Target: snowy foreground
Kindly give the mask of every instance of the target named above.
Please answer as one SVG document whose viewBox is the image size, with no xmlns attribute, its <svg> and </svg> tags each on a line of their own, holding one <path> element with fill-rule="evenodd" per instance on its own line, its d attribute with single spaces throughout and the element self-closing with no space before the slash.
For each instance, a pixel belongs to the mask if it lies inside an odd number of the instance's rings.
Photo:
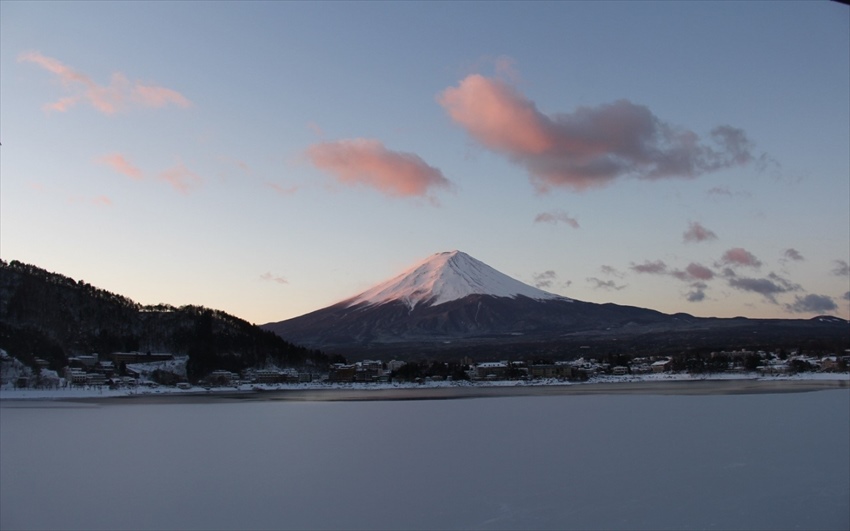
<svg viewBox="0 0 850 531">
<path fill-rule="evenodd" d="M 570 382 L 554 379 L 544 379 L 529 381 L 490 381 L 468 382 L 436 381 L 425 384 L 409 383 L 330 383 L 318 382 L 294 384 L 246 384 L 238 386 L 217 387 L 211 388 L 195 386 L 185 390 L 172 387 L 145 387 L 114 389 L 103 387 L 70 387 L 55 389 L 15 389 L 10 386 L 0 388 L 0 400 L 14 400 L 96 398 L 170 395 L 179 396 L 215 395 L 269 391 L 336 390 L 380 391 L 399 389 L 489 388 L 559 386 L 577 387 L 603 383 L 607 384 L 651 382 L 719 381 L 797 382 L 802 381 L 850 381 L 850 373 L 820 373 L 806 372 L 793 375 L 764 376 L 757 373 L 725 373 L 694 375 L 683 373 L 659 373 L 639 375 L 594 377 L 586 382 Z"/>
<path fill-rule="evenodd" d="M 812 392 L 721 395 L 597 394 L 410 401 L 146 400 L 46 401 L 8 400 L 0 402 L 0 529 L 750 529 L 849 529 L 850 517 L 850 388 Z"/>
</svg>

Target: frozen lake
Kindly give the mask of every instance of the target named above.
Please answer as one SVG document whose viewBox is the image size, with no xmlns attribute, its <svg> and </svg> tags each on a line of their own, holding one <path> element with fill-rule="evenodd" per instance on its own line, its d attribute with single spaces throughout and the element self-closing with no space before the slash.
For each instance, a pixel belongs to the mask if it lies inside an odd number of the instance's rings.
<svg viewBox="0 0 850 531">
<path fill-rule="evenodd" d="M 330 402 L 292 401 L 202 401 L 194 403 L 138 403 L 118 401 L 95 404 L 44 401 L 0 402 L 0 529 L 571 529 L 850 529 L 850 389 L 798 393 L 727 395 L 603 395 L 525 396 L 455 400 Z"/>
</svg>

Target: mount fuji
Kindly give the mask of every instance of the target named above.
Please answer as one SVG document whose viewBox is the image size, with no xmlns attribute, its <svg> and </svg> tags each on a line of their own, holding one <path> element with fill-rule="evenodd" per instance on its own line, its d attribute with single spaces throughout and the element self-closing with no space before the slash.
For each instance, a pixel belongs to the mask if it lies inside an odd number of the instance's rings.
<svg viewBox="0 0 850 531">
<path fill-rule="evenodd" d="M 516 280 L 498 271 L 465 253 L 456 251 L 437 253 L 415 265 L 401 274 L 343 302 L 349 307 L 361 305 L 373 306 L 387 303 L 400 302 L 412 310 L 418 305 L 435 306 L 474 295 L 515 298 L 521 296 L 536 300 L 571 300 L 564 297 L 549 293 Z"/>
<path fill-rule="evenodd" d="M 770 337 L 795 341 L 815 333 L 824 337 L 846 339 L 848 329 L 846 320 L 839 324 L 816 320 L 770 320 L 699 318 L 683 313 L 671 315 L 639 307 L 584 302 L 547 292 L 514 279 L 461 251 L 436 253 L 400 274 L 359 294 L 330 306 L 298 317 L 261 326 L 294 343 L 356 358 L 389 355 L 402 357 L 423 354 L 462 354 L 478 357 L 534 352 L 551 353 L 586 346 L 658 352 L 667 349 L 677 349 L 711 345 L 720 348 L 751 346 L 755 333 L 761 341 Z"/>
</svg>

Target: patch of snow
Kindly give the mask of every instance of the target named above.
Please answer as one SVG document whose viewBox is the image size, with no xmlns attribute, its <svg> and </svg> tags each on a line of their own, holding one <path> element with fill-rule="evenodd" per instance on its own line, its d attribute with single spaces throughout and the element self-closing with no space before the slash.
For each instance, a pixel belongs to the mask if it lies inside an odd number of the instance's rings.
<svg viewBox="0 0 850 531">
<path fill-rule="evenodd" d="M 343 302 L 349 307 L 361 304 L 376 305 L 394 301 L 402 301 L 411 309 L 422 302 L 434 306 L 475 294 L 514 298 L 518 296 L 523 296 L 538 300 L 572 300 L 566 297 L 547 292 L 523 283 L 504 274 L 460 251 L 437 253 L 413 266 L 401 274 Z"/>
<path fill-rule="evenodd" d="M 574 382 L 551 378 L 531 380 L 457 381 L 433 381 L 425 383 L 401 382 L 368 383 L 364 382 L 342 382 L 332 383 L 319 381 L 298 383 L 258 384 L 245 384 L 212 388 L 195 386 L 185 390 L 166 386 L 153 388 L 145 387 L 110 389 L 104 386 L 74 387 L 64 387 L 56 389 L 15 389 L 10 385 L 0 387 L 0 400 L 56 400 L 82 398 L 158 395 L 202 395 L 231 394 L 235 392 L 251 393 L 258 391 L 303 390 L 363 390 L 446 388 L 539 387 L 552 386 L 579 386 L 602 383 L 621 383 L 677 381 L 725 380 L 789 381 L 812 380 L 850 381 L 850 373 L 817 373 L 807 372 L 790 375 L 776 375 L 766 376 L 753 372 L 749 373 L 718 373 L 695 375 L 684 373 L 658 373 L 617 376 L 594 376 L 586 382 Z"/>
<path fill-rule="evenodd" d="M 187 376 L 186 367 L 188 360 L 188 356 L 178 356 L 171 360 L 126 364 L 127 368 L 137 373 L 144 379 L 151 379 L 152 374 L 157 370 L 173 373 L 184 380 Z"/>
</svg>

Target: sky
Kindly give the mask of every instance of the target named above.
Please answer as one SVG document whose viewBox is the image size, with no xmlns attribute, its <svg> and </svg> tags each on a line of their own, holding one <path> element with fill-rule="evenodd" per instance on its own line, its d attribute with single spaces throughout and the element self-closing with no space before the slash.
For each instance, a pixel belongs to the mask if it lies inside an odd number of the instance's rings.
<svg viewBox="0 0 850 531">
<path fill-rule="evenodd" d="M 147 304 L 204 305 L 259 324 L 295 317 L 352 297 L 436 252 L 461 250 L 506 274 L 551 292 L 589 302 L 624 304 L 700 316 L 772 318 L 850 317 L 850 7 L 834 2 L 397 2 L 3 2 L 0 15 L 0 258 L 34 264 Z"/>
</svg>

